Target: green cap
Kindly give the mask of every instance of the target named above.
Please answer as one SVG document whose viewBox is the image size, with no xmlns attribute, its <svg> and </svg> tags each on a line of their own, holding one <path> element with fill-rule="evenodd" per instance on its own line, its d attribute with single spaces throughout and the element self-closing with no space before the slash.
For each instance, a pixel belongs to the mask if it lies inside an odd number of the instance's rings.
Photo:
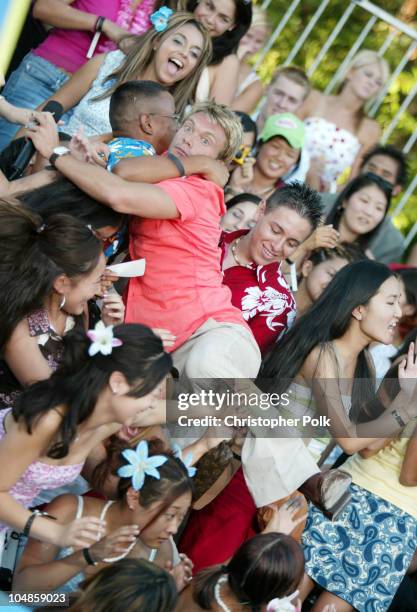
<svg viewBox="0 0 417 612">
<path fill-rule="evenodd" d="M 265 142 L 275 137 L 281 137 L 288 141 L 291 147 L 295 149 L 300 149 L 303 147 L 305 138 L 305 130 L 304 123 L 296 116 L 291 113 L 274 114 L 268 118 L 260 135 L 260 141 Z"/>
</svg>

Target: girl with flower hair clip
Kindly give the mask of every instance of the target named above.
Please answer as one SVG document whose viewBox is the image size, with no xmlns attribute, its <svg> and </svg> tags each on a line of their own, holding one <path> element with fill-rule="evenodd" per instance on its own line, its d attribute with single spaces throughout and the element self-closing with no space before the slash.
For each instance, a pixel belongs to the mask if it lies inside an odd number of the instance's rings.
<svg viewBox="0 0 417 612">
<path fill-rule="evenodd" d="M 101 325 L 90 331 L 88 336 L 81 330 L 74 330 L 65 337 L 63 360 L 60 367 L 50 378 L 36 383 L 23 392 L 14 408 L 2 411 L 0 422 L 0 462 L 8 467 L 0 474 L 0 553 L 8 526 L 44 542 L 58 546 L 88 546 L 99 538 L 104 527 L 103 521 L 93 517 L 60 522 L 42 517 L 38 511 L 30 512 L 29 508 L 42 490 L 56 488 L 73 483 L 82 470 L 85 460 L 95 447 L 123 426 L 138 420 L 138 414 L 147 412 L 152 406 L 162 383 L 172 367 L 171 357 L 163 350 L 162 340 L 147 327 L 137 324 L 106 328 Z M 130 535 L 137 533 L 137 526 L 129 530 Z"/>
<path fill-rule="evenodd" d="M 82 191 L 66 190 L 62 181 L 54 200 L 56 207 L 52 209 L 53 191 L 52 185 L 28 196 L 28 207 L 33 206 L 42 199 L 41 215 L 15 200 L 0 200 L 0 241 L 2 248 L 0 307 L 2 314 L 2 323 L 0 331 L 0 410 L 13 406 L 24 387 L 49 377 L 58 367 L 63 355 L 63 338 L 74 327 L 87 329 L 92 313 L 93 298 L 101 292 L 101 280 L 106 265 L 101 238 L 89 223 L 96 221 L 95 214 L 102 218 L 101 228 L 117 222 L 117 217 L 110 217 L 97 211 L 98 203 L 87 201 Z M 102 311 L 98 314 L 106 325 L 121 323 L 124 317 L 124 308 L 120 296 L 109 295 L 104 297 Z M 76 199 L 82 200 L 84 217 L 78 219 L 72 214 L 62 214 L 58 204 L 77 204 Z"/>
<path fill-rule="evenodd" d="M 203 610 L 211 610 L 215 612 L 301 612 L 297 588 L 303 576 L 304 558 L 301 546 L 291 537 L 282 533 L 270 532 L 257 535 L 243 543 L 226 565 L 218 565 L 202 571 L 196 576 L 190 586 L 180 596 L 178 611 L 197 612 Z"/>
<path fill-rule="evenodd" d="M 127 448 L 118 453 L 115 461 L 107 458 L 96 468 L 93 480 L 95 490 L 100 491 L 109 475 L 119 476 L 116 499 L 107 501 L 91 497 L 84 498 L 71 495 L 60 496 L 47 506 L 47 512 L 56 516 L 59 522 L 66 522 L 87 514 L 106 521 L 103 537 L 88 548 L 76 547 L 60 548 L 51 544 L 46 545 L 30 538 L 15 574 L 14 588 L 18 590 L 30 590 L 69 592 L 77 590 L 79 584 L 85 577 L 95 573 L 105 564 L 115 562 L 126 557 L 149 560 L 171 572 L 180 591 L 191 581 L 192 563 L 185 555 L 179 555 L 172 537 L 177 531 L 188 511 L 192 500 L 193 488 L 189 469 L 181 459 L 166 449 L 160 440 L 147 441 L 142 440 L 135 449 Z"/>
<path fill-rule="evenodd" d="M 133 80 L 152 80 L 166 87 L 174 97 L 177 112 L 181 113 L 193 99 L 198 81 L 203 70 L 211 56 L 211 41 L 206 29 L 193 15 L 185 12 L 174 13 L 165 6 L 151 16 L 153 27 L 144 34 L 136 38 L 126 55 L 119 50 L 96 56 L 79 69 L 53 96 L 66 110 L 75 109 L 69 121 L 62 129 L 73 136 L 82 126 L 87 137 L 111 132 L 109 117 L 110 97 L 120 84 Z M 174 133 L 176 126 L 176 116 L 172 114 L 171 108 L 164 108 L 162 102 L 155 112 L 147 115 L 150 127 L 153 121 L 165 121 L 167 131 Z"/>
</svg>

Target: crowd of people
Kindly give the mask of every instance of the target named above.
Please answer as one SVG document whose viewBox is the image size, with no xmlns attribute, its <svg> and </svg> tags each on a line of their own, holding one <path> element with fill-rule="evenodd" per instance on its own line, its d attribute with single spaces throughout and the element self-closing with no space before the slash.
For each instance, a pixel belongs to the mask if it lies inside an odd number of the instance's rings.
<svg viewBox="0 0 417 612">
<path fill-rule="evenodd" d="M 0 353 L 0 602 L 40 611 L 47 601 L 78 611 L 196 612 L 200 610 L 274 612 L 411 612 L 417 605 L 417 276 L 415 248 L 406 256 L 403 237 L 389 217 L 390 201 L 407 185 L 407 158 L 396 146 L 379 144 L 381 128 L 366 112 L 389 78 L 389 64 L 374 51 L 360 50 L 343 72 L 335 96 L 313 90 L 305 71 L 295 66 L 278 67 L 266 87 L 250 64 L 271 33 L 269 15 L 250 0 L 69 0 L 33 2 L 33 17 L 43 24 L 42 39 L 8 77 L 0 97 Z"/>
</svg>

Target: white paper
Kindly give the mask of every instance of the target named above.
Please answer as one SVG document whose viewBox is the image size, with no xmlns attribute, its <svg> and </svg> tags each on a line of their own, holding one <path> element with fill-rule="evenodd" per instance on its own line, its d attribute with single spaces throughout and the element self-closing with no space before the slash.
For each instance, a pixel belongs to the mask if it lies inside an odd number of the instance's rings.
<svg viewBox="0 0 417 612">
<path fill-rule="evenodd" d="M 143 276 L 145 271 L 145 259 L 139 259 L 123 263 L 111 265 L 106 267 L 106 269 L 112 272 L 116 275 L 120 277 L 134 277 Z"/>
</svg>

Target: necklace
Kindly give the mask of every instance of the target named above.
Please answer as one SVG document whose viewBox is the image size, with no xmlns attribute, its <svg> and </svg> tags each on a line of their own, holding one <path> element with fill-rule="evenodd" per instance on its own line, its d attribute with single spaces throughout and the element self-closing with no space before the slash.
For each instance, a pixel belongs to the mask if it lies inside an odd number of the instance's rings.
<svg viewBox="0 0 417 612">
<path fill-rule="evenodd" d="M 221 598 L 220 593 L 221 585 L 227 582 L 227 576 L 221 576 L 218 580 L 215 586 L 214 593 L 214 595 L 216 602 L 224 612 L 231 612 L 230 608 L 225 604 Z"/>
<path fill-rule="evenodd" d="M 114 557 L 103 559 L 103 562 L 108 563 L 112 563 L 120 560 L 126 557 L 132 550 L 136 544 L 136 539 L 134 542 L 130 544 L 126 551 L 120 555 L 116 557 Z M 104 518 L 110 506 L 114 504 L 114 500 L 109 500 L 105 505 L 100 515 L 100 520 L 104 520 Z"/>
<path fill-rule="evenodd" d="M 239 237 L 232 243 L 231 247 L 231 251 L 234 259 L 237 265 L 248 268 L 248 269 L 252 269 L 252 267 L 253 263 L 249 263 L 247 264 L 240 261 L 236 253 L 237 248 L 240 241 L 241 237 Z"/>
</svg>

